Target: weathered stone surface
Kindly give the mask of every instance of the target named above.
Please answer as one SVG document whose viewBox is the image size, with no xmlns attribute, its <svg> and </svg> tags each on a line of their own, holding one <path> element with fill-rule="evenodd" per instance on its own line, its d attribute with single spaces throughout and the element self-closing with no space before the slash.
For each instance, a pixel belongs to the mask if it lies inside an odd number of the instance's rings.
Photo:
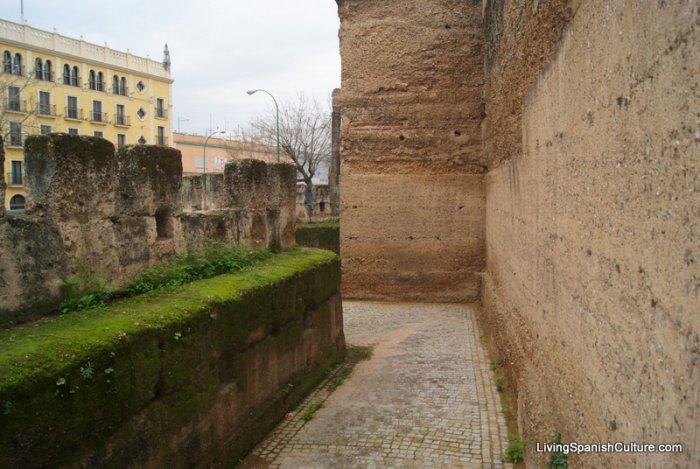
<svg viewBox="0 0 700 469">
<path fill-rule="evenodd" d="M 0 260 L 0 299 L 0 325 L 5 326 L 18 321 L 36 319 L 60 303 L 59 283 L 76 273 L 77 260 L 81 259 L 93 270 L 104 277 L 112 288 L 119 288 L 141 271 L 184 249 L 188 243 L 201 244 L 212 238 L 254 246 L 288 247 L 294 244 L 295 171 L 293 166 L 286 164 L 267 165 L 263 162 L 236 162 L 228 175 L 209 175 L 188 178 L 183 188 L 180 151 L 162 146 L 126 146 L 115 155 L 113 146 L 103 139 L 53 134 L 31 137 L 26 140 L 26 164 L 28 201 L 26 215 L 0 216 L 0 245 L 5 253 Z M 183 214 L 183 205 L 189 210 L 198 214 Z M 228 205 L 232 200 L 238 205 L 233 208 Z"/>
<path fill-rule="evenodd" d="M 700 435 L 697 423 L 700 389 L 697 355 L 700 350 L 698 304 L 700 208 L 698 143 L 692 134 L 698 130 L 700 58 L 697 2 L 653 2 L 637 9 L 622 1 L 586 2 L 567 12 L 576 2 L 541 2 L 533 13 L 531 1 L 507 3 L 488 76 L 485 148 L 494 165 L 486 178 L 487 268 L 484 285 L 486 323 L 507 362 L 512 362 L 513 382 L 519 382 L 518 406 L 520 425 L 526 441 L 545 441 L 552 429 L 562 432 L 565 440 L 682 443 L 684 454 L 589 454 L 569 457 L 575 467 L 695 467 L 700 465 Z M 547 457 L 530 450 L 526 450 L 528 466 L 543 467 Z"/>
<path fill-rule="evenodd" d="M 101 311 L 76 312 L 39 324 L 0 333 L 0 467 L 174 467 L 231 467 L 322 379 L 330 367 L 342 358 L 344 351 L 339 259 L 328 251 L 298 250 L 282 254 L 249 272 L 212 278 L 184 286 L 180 290 L 129 299 Z"/>
<path fill-rule="evenodd" d="M 343 294 L 350 298 L 450 301 L 475 300 L 479 290 L 479 273 L 483 267 L 483 202 L 484 196 L 480 122 L 483 114 L 481 95 L 483 78 L 481 2 L 455 0 L 438 2 L 398 1 L 375 2 L 347 0 L 339 3 L 342 68 L 342 90 L 333 102 L 342 112 L 340 133 L 341 171 L 341 246 L 344 274 Z"/>
<path fill-rule="evenodd" d="M 114 214 L 118 166 L 114 154 L 114 146 L 105 139 L 64 134 L 52 134 L 48 137 L 40 136 L 30 136 L 25 141 L 25 165 L 28 212 L 66 220 L 70 219 L 85 223 L 90 219 L 103 218 Z"/>
<path fill-rule="evenodd" d="M 5 155 L 4 150 L 4 141 L 1 135 L 0 138 L 0 168 L 4 168 Z M 0 200 L 4 202 L 5 198 L 6 184 L 4 175 L 0 180 Z M 5 215 L 5 208 L 4 203 L 0 203 L 0 219 Z"/>
</svg>

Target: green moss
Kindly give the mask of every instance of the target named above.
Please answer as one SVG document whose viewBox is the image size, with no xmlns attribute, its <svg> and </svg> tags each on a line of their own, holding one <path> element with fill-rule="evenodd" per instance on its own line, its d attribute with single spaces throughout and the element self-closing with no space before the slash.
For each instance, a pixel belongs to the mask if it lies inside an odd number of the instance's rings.
<svg viewBox="0 0 700 469">
<path fill-rule="evenodd" d="M 317 221 L 298 223 L 297 225 L 297 229 L 318 228 L 332 228 L 339 229 L 340 223 L 338 219 L 329 219 L 325 220 Z"/>
<path fill-rule="evenodd" d="M 327 221 L 307 223 L 302 223 L 297 225 L 295 233 L 295 240 L 298 245 L 310 247 L 315 247 L 323 249 L 327 249 L 339 254 L 340 250 L 340 241 L 339 222 L 336 220 L 327 220 Z"/>
<path fill-rule="evenodd" d="M 144 294 L 102 308 L 81 311 L 0 332 L 0 466 L 12 465 L 20 461 L 63 463 L 76 456 L 76 446 L 102 447 L 105 440 L 130 417 L 148 407 L 160 432 L 174 431 L 204 410 L 212 398 L 212 392 L 222 380 L 245 386 L 244 351 L 258 335 L 272 337 L 286 330 L 273 342 L 284 350 L 290 350 L 303 334 L 303 315 L 335 294 L 339 288 L 339 259 L 328 251 L 296 248 L 286 251 L 240 273 L 224 275 L 178 287 Z M 88 362 L 92 371 L 86 379 L 85 367 Z M 19 454 L 30 459 L 10 459 Z"/>
</svg>

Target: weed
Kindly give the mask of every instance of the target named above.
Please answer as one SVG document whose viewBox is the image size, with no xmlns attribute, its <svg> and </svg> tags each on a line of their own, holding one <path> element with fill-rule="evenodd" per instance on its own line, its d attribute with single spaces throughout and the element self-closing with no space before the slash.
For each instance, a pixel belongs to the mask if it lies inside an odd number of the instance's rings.
<svg viewBox="0 0 700 469">
<path fill-rule="evenodd" d="M 77 256 L 76 261 L 76 266 L 77 274 L 61 283 L 61 289 L 65 300 L 60 305 L 61 312 L 66 313 L 99 306 L 103 306 L 109 302 L 113 296 L 113 292 L 107 288 L 106 280 L 102 275 L 96 274 L 83 258 Z"/>
<path fill-rule="evenodd" d="M 503 378 L 497 378 L 495 381 L 495 385 L 498 392 L 503 392 L 504 388 L 504 382 Z"/>
<path fill-rule="evenodd" d="M 352 373 L 352 369 L 351 367 L 347 367 L 338 373 L 338 374 L 334 379 L 334 383 L 336 386 L 340 386 L 351 374 Z"/>
<path fill-rule="evenodd" d="M 368 347 L 352 346 L 348 346 L 346 349 L 346 360 L 355 363 L 361 361 L 370 359 L 372 355 L 372 349 Z"/>
<path fill-rule="evenodd" d="M 514 463 L 523 461 L 524 457 L 525 443 L 519 435 L 510 435 L 508 444 L 505 450 L 505 454 L 502 458 L 503 462 Z"/>
<path fill-rule="evenodd" d="M 250 250 L 238 245 L 228 244 L 218 241 L 209 241 L 201 247 L 194 247 L 189 245 L 185 251 L 170 258 L 164 266 L 147 269 L 133 279 L 127 286 L 124 292 L 126 296 L 132 296 L 144 293 L 160 288 L 178 286 L 197 280 L 213 277 L 218 275 L 237 272 L 249 266 L 258 261 L 269 258 L 273 253 L 266 249 Z"/>
<path fill-rule="evenodd" d="M 567 469 L 568 465 L 568 457 L 566 453 L 560 452 L 552 452 L 550 455 L 550 459 L 547 465 L 547 469 Z M 558 432 L 553 432 L 550 437 L 550 443 L 562 444 L 562 435 Z"/>
<path fill-rule="evenodd" d="M 87 362 L 86 364 L 80 367 L 80 372 L 83 379 L 88 380 L 92 379 L 94 372 L 93 366 L 91 362 Z"/>
<path fill-rule="evenodd" d="M 491 371 L 496 372 L 498 372 L 500 369 L 501 361 L 499 357 L 498 357 L 491 361 L 490 366 Z"/>
<path fill-rule="evenodd" d="M 311 402 L 302 415 L 301 418 L 304 422 L 307 422 L 313 419 L 315 412 L 322 407 L 322 402 L 316 401 L 312 402 Z"/>
</svg>

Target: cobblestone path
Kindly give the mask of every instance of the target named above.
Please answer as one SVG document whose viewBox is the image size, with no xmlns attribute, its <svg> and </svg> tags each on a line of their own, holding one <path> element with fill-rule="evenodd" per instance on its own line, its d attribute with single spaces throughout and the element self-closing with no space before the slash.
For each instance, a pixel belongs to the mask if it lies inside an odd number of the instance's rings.
<svg viewBox="0 0 700 469">
<path fill-rule="evenodd" d="M 374 346 L 372 358 L 357 365 L 350 377 L 334 390 L 332 375 L 302 405 L 291 420 L 282 422 L 244 461 L 244 468 L 298 468 L 405 467 L 428 468 L 439 467 L 502 468 L 511 466 L 500 462 L 506 440 L 506 428 L 488 359 L 480 343 L 470 308 L 464 305 L 344 302 L 344 326 L 347 344 Z M 301 417 L 307 408 L 323 403 L 315 413 L 312 420 L 305 423 Z"/>
</svg>

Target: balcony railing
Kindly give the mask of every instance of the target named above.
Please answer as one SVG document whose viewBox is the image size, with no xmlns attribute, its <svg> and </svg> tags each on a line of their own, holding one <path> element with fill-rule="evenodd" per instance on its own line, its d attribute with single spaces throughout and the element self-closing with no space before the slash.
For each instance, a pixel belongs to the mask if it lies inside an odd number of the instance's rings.
<svg viewBox="0 0 700 469">
<path fill-rule="evenodd" d="M 63 79 L 62 83 L 65 85 L 70 86 L 81 87 L 81 83 L 80 76 L 76 76 L 70 75 L 69 76 L 63 75 Z"/>
<path fill-rule="evenodd" d="M 10 171 L 7 175 L 7 183 L 12 186 L 20 186 L 24 184 L 22 176 L 22 173 L 18 171 Z"/>
<path fill-rule="evenodd" d="M 6 110 L 12 112 L 27 113 L 26 105 L 26 101 L 17 99 L 8 99 L 6 102 Z"/>
<path fill-rule="evenodd" d="M 37 107 L 37 114 L 41 116 L 50 116 L 55 117 L 56 115 L 56 105 L 52 104 L 46 104 L 40 103 Z"/>
<path fill-rule="evenodd" d="M 155 111 L 155 117 L 158 118 L 162 118 L 167 119 L 168 113 L 167 115 L 167 110 L 164 108 L 156 108 Z"/>
<path fill-rule="evenodd" d="M 117 114 L 116 116 L 115 114 L 115 119 L 114 124 L 117 126 L 129 127 L 130 125 L 130 116 L 128 116 Z"/>
<path fill-rule="evenodd" d="M 3 67 L 3 73 L 8 74 L 20 76 L 24 76 L 25 68 L 24 64 L 23 66 L 11 65 L 6 63 Z"/>
<path fill-rule="evenodd" d="M 156 136 L 156 144 L 159 145 L 168 145 L 168 138 L 165 136 Z"/>
<path fill-rule="evenodd" d="M 92 122 L 101 123 L 106 123 L 108 122 L 107 117 L 107 113 L 103 112 L 92 111 L 90 114 L 90 119 Z"/>
<path fill-rule="evenodd" d="M 64 118 L 68 119 L 83 120 L 83 110 L 78 108 L 72 108 L 66 107 L 65 109 Z"/>
<path fill-rule="evenodd" d="M 112 89 L 112 93 L 116 95 L 127 96 L 128 92 L 128 87 L 121 87 L 121 86 L 117 88 L 113 87 Z"/>
<path fill-rule="evenodd" d="M 50 81 L 50 82 L 54 81 L 54 73 L 52 72 L 48 73 L 44 72 L 36 72 L 35 70 L 35 77 L 37 80 L 46 81 Z"/>
<path fill-rule="evenodd" d="M 95 81 L 97 82 L 90 82 L 89 84 L 89 88 L 90 90 L 99 91 L 104 91 L 105 89 L 105 84 L 107 84 L 103 81 L 104 82 Z"/>
</svg>

